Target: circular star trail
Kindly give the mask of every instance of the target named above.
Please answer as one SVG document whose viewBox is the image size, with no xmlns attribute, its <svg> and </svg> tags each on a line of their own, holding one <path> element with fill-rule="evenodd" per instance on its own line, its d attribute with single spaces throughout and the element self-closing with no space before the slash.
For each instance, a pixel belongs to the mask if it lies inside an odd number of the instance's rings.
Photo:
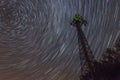
<svg viewBox="0 0 120 80">
<path fill-rule="evenodd" d="M 91 0 L 87 1 L 83 0 L 0 0 L 0 80 L 79 80 L 80 64 L 78 49 L 77 36 L 75 27 L 71 26 L 70 24 L 75 14 L 79 13 L 80 14 L 88 21 L 88 23 L 87 27 L 82 27 L 85 35 L 87 38 L 93 52 L 96 57 L 96 59 L 99 59 L 104 50 L 109 47 L 112 47 L 116 40 L 119 35 L 120 37 L 120 1 L 118 0 Z"/>
</svg>

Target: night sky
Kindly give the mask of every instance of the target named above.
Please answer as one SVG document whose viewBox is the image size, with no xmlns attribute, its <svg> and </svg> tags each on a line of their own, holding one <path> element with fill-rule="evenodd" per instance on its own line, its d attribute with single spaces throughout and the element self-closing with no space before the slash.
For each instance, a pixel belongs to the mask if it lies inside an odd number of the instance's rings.
<svg viewBox="0 0 120 80">
<path fill-rule="evenodd" d="M 104 52 L 106 48 L 109 48 L 113 46 L 118 36 L 120 36 L 120 0 L 0 0 L 0 80 L 79 80 L 80 66 L 79 53 L 78 48 L 77 35 L 76 28 L 70 25 L 71 22 L 74 16 L 74 15 L 79 13 L 81 15 L 88 21 L 88 25 L 85 27 L 84 25 L 82 28 L 86 37 L 97 60 L 99 60 L 100 56 Z"/>
</svg>

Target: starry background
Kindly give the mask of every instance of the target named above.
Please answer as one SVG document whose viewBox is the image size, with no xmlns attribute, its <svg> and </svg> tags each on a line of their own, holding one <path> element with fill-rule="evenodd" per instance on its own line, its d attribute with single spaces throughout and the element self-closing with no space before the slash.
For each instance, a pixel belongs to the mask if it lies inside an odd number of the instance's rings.
<svg viewBox="0 0 120 80">
<path fill-rule="evenodd" d="M 79 53 L 78 49 L 77 36 L 75 27 L 71 26 L 70 23 L 72 20 L 75 14 L 79 13 L 80 14 L 88 21 L 88 23 L 87 27 L 82 26 L 82 28 L 87 39 L 95 56 L 95 57 L 98 61 L 100 57 L 103 52 L 104 52 L 106 48 L 108 48 L 112 47 L 116 40 L 120 35 L 120 0 L 0 0 L 0 80 L 79 80 L 80 66 Z"/>
</svg>

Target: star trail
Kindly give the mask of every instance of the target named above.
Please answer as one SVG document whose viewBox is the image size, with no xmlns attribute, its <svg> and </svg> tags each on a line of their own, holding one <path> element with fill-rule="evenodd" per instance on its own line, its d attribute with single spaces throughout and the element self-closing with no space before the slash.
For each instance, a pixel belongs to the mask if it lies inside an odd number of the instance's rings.
<svg viewBox="0 0 120 80">
<path fill-rule="evenodd" d="M 99 59 L 106 48 L 108 48 L 112 47 L 117 39 L 120 35 L 120 0 L 0 0 L 0 80 L 79 80 L 80 67 L 79 50 L 78 51 L 77 33 L 75 27 L 71 26 L 70 24 L 75 14 L 80 14 L 88 21 L 88 25 L 85 27 L 84 25 L 82 28 L 91 48 L 95 56 L 95 58 L 99 60 Z"/>
</svg>

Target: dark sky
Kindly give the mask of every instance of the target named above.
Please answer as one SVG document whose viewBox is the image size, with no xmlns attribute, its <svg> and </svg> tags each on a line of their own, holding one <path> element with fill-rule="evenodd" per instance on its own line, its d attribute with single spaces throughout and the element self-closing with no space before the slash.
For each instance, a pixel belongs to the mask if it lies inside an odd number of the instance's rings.
<svg viewBox="0 0 120 80">
<path fill-rule="evenodd" d="M 0 80 L 79 80 L 79 70 L 80 64 L 78 50 L 77 36 L 75 27 L 71 26 L 70 23 L 76 13 L 80 13 L 88 22 L 88 26 L 86 27 L 83 26 L 83 30 L 87 38 L 93 52 L 96 57 L 96 59 L 99 59 L 101 54 L 104 52 L 105 48 L 112 47 L 115 42 L 115 41 L 120 34 L 120 0 L 0 0 Z"/>
</svg>

